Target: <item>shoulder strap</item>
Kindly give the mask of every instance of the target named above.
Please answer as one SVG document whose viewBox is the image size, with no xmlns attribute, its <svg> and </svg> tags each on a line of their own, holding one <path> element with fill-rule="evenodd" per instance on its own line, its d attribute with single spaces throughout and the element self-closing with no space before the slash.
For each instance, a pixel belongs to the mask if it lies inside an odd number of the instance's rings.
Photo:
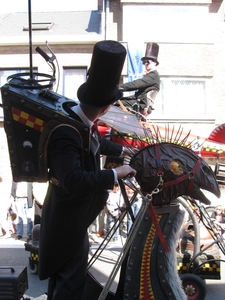
<svg viewBox="0 0 225 300">
<path fill-rule="evenodd" d="M 90 139 L 89 128 L 87 127 L 83 124 L 79 122 L 75 123 L 80 123 L 79 126 L 75 126 L 78 124 L 67 124 L 65 123 L 63 124 L 58 121 L 54 120 L 52 120 L 47 123 L 42 132 L 39 141 L 38 148 L 38 152 L 39 166 L 41 177 L 46 181 L 50 180 L 49 179 L 48 169 L 47 150 L 49 141 L 52 135 L 55 130 L 61 127 L 67 127 L 71 128 L 76 131 L 80 139 L 80 140 L 82 147 L 83 153 L 84 155 L 90 152 Z M 82 130 L 88 132 L 87 133 L 82 135 Z M 81 131 L 81 128 L 78 127 L 83 127 Z"/>
</svg>

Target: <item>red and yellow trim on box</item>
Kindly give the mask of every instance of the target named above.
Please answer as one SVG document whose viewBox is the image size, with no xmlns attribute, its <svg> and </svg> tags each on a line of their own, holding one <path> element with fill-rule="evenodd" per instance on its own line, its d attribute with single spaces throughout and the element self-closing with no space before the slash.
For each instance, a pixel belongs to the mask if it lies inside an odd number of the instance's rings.
<svg viewBox="0 0 225 300">
<path fill-rule="evenodd" d="M 41 119 L 31 115 L 17 108 L 12 107 L 12 112 L 13 120 L 31 128 L 38 131 L 42 132 L 46 124 L 46 122 L 42 120 Z"/>
</svg>

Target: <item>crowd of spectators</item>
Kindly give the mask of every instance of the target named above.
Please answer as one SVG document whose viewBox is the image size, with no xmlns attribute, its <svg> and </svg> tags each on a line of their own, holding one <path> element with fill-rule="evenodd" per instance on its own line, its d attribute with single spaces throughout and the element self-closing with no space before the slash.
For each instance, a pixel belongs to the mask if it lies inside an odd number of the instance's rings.
<svg viewBox="0 0 225 300">
<path fill-rule="evenodd" d="M 8 190 L 8 185 L 4 181 L 2 177 L 0 177 L 0 239 L 16 238 L 14 239 L 19 240 L 25 239 L 28 243 L 32 238 L 32 231 L 35 224 L 40 224 L 41 216 L 42 205 L 44 200 L 46 189 L 46 183 L 44 187 L 42 183 L 16 182 L 12 181 L 11 190 Z"/>
</svg>

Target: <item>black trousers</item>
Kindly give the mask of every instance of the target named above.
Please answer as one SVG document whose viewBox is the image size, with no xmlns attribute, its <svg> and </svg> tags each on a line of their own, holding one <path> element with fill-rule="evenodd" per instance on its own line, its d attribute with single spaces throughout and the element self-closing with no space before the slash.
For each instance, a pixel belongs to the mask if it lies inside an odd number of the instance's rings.
<svg viewBox="0 0 225 300">
<path fill-rule="evenodd" d="M 54 274 L 49 278 L 48 287 L 48 295 L 47 300 L 81 300 L 84 288 L 85 280 L 87 273 L 87 266 L 89 246 L 88 234 L 87 233 L 81 245 L 77 245 L 77 250 L 71 258 Z"/>
</svg>

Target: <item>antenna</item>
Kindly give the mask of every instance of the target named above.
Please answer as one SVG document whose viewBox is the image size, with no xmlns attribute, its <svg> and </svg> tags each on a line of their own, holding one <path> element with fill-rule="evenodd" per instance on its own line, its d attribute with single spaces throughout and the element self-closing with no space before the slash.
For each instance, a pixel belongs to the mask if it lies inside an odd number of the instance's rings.
<svg viewBox="0 0 225 300">
<path fill-rule="evenodd" d="M 31 7 L 31 0 L 28 0 L 28 16 L 29 32 L 29 50 L 30 66 L 30 79 L 33 79 L 33 68 L 32 51 L 32 24 Z"/>
</svg>

